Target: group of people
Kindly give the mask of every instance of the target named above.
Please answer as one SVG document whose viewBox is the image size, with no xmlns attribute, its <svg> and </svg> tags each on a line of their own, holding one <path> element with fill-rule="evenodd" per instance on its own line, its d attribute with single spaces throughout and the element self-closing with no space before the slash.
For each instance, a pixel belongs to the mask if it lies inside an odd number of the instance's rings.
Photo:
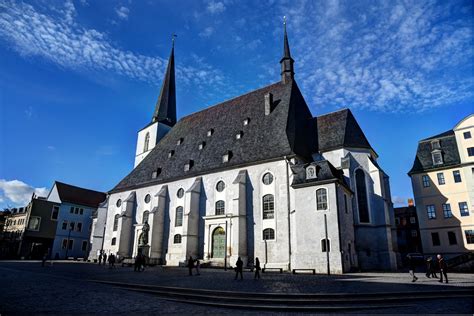
<svg viewBox="0 0 474 316">
<path fill-rule="evenodd" d="M 115 263 L 117 259 L 117 258 L 113 253 L 108 255 L 104 252 L 102 253 L 100 253 L 98 257 L 98 264 L 101 265 L 106 265 L 107 262 L 109 264 L 109 268 L 115 268 Z"/>
<path fill-rule="evenodd" d="M 145 270 L 146 260 L 146 256 L 139 252 L 135 258 L 134 267 L 134 272 L 140 272 Z"/>
<path fill-rule="evenodd" d="M 197 259 L 193 259 L 193 258 L 191 255 L 188 260 L 187 265 L 189 272 L 189 276 L 192 276 L 193 274 L 193 269 L 197 270 L 196 271 L 196 275 L 200 275 L 200 261 Z"/>
<path fill-rule="evenodd" d="M 243 280 L 243 262 L 239 256 L 235 267 L 236 276 L 235 274 L 235 280 L 237 280 L 240 273 L 240 279 Z M 260 279 L 260 272 L 261 268 L 259 259 L 258 256 L 255 260 L 254 269 L 255 270 L 254 279 Z"/>
<path fill-rule="evenodd" d="M 439 282 L 443 284 L 443 276 L 445 283 L 448 283 L 447 269 L 448 269 L 447 265 L 442 255 L 438 253 L 437 258 L 437 264 L 430 256 L 426 260 L 426 277 L 430 278 L 432 277 L 438 279 L 436 272 L 439 271 L 440 275 Z M 415 270 L 417 265 L 416 258 L 410 255 L 407 256 L 409 265 L 409 272 L 412 277 L 412 282 L 416 282 L 419 278 L 415 276 Z"/>
</svg>

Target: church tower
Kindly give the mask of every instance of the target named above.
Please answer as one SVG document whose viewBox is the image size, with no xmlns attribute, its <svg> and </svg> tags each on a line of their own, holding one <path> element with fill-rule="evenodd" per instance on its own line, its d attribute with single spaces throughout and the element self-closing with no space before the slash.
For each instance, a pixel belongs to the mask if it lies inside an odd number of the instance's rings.
<svg viewBox="0 0 474 316">
<path fill-rule="evenodd" d="M 283 84 L 289 83 L 289 82 L 293 81 L 294 77 L 294 61 L 292 57 L 291 56 L 290 51 L 287 34 L 286 23 L 286 16 L 284 19 L 284 47 L 283 56 L 281 60 L 280 59 L 281 69 L 281 80 Z"/>
<path fill-rule="evenodd" d="M 162 85 L 158 99 L 156 104 L 151 123 L 138 132 L 136 151 L 136 155 L 134 167 L 136 167 L 151 151 L 155 146 L 176 123 L 176 94 L 175 77 L 174 54 L 174 40 L 175 36 L 173 36 L 172 42 L 172 46 L 167 68 Z"/>
</svg>

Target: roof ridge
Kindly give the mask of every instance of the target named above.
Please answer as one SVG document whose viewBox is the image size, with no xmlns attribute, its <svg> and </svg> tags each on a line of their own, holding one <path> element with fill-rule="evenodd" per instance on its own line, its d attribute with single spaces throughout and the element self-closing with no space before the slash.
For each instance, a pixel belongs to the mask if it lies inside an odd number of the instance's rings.
<svg viewBox="0 0 474 316">
<path fill-rule="evenodd" d="M 448 137 L 453 136 L 454 132 L 453 128 L 429 137 L 423 139 L 419 141 L 419 143 L 431 140 L 438 138 Z"/>
<path fill-rule="evenodd" d="M 82 190 L 91 191 L 99 193 L 105 193 L 103 192 L 91 189 L 81 187 L 73 185 L 59 181 L 55 180 L 55 184 L 59 184 L 67 186 L 74 188 L 80 189 Z"/>
<path fill-rule="evenodd" d="M 337 113 L 338 112 L 346 111 L 350 111 L 351 112 L 350 108 L 346 107 L 344 107 L 344 108 L 332 111 L 321 115 L 317 115 L 316 117 L 321 117 Z"/>
</svg>

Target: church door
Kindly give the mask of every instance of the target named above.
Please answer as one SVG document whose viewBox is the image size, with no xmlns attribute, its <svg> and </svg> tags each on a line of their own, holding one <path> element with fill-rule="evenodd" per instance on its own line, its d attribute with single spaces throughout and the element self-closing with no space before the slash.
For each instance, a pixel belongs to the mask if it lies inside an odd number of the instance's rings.
<svg viewBox="0 0 474 316">
<path fill-rule="evenodd" d="M 221 227 L 217 227 L 214 231 L 212 235 L 212 258 L 224 258 L 225 254 L 225 238 L 226 238 L 224 229 Z"/>
</svg>

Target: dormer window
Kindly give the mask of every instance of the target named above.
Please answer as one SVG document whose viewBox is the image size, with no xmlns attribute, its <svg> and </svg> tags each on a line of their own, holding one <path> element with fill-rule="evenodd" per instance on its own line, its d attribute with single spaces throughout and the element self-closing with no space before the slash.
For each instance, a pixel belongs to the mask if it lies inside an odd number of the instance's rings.
<svg viewBox="0 0 474 316">
<path fill-rule="evenodd" d="M 205 142 L 202 142 L 198 145 L 198 149 L 201 150 L 204 148 L 206 143 Z"/>
<path fill-rule="evenodd" d="M 432 150 L 439 149 L 441 149 L 440 142 L 439 140 L 435 140 L 431 142 L 431 146 Z"/>
<path fill-rule="evenodd" d="M 232 156 L 232 152 L 230 151 L 227 152 L 227 153 L 222 156 L 222 162 L 225 163 L 229 162 L 229 160 L 230 160 Z"/>
<path fill-rule="evenodd" d="M 250 120 L 250 118 L 246 118 L 245 120 L 244 118 L 243 125 L 246 126 L 249 124 Z"/>
<path fill-rule="evenodd" d="M 152 179 L 156 179 L 159 175 L 161 172 L 161 168 L 157 168 L 156 170 L 152 172 Z"/>
<path fill-rule="evenodd" d="M 177 141 L 177 145 L 181 145 L 183 143 L 184 139 L 185 138 L 179 138 Z"/>
<path fill-rule="evenodd" d="M 236 134 L 235 138 L 238 140 L 242 138 L 243 134 L 243 133 L 244 132 L 240 131 Z"/>
<path fill-rule="evenodd" d="M 170 150 L 168 154 L 168 158 L 171 158 L 174 154 L 174 150 Z"/>
<path fill-rule="evenodd" d="M 443 159 L 442 152 L 439 150 L 435 150 L 432 152 L 432 156 L 433 164 L 435 165 L 439 165 L 443 164 Z"/>
<path fill-rule="evenodd" d="M 184 166 L 184 171 L 186 172 L 190 170 L 192 168 L 193 164 L 193 160 L 189 160 Z"/>
<path fill-rule="evenodd" d="M 209 129 L 207 132 L 207 137 L 211 137 L 213 135 L 214 131 L 214 129 Z"/>
</svg>

